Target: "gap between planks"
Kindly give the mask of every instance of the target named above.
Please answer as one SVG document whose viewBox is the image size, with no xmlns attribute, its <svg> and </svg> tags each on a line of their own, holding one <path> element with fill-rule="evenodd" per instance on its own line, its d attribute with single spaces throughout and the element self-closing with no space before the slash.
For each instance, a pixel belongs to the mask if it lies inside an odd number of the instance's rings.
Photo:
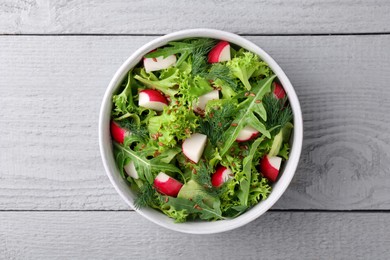
<svg viewBox="0 0 390 260">
<path fill-rule="evenodd" d="M 157 37 L 167 35 L 165 34 L 159 34 L 147 33 L 141 34 L 137 33 L 133 34 L 119 33 L 90 33 L 92 34 L 86 33 L 59 33 L 55 34 L 51 33 L 36 33 L 10 34 L 4 33 L 0 34 L 0 38 L 2 36 L 98 36 L 96 37 L 105 36 L 150 36 Z M 360 32 L 350 33 L 292 33 L 270 34 L 253 34 L 247 33 L 239 34 L 237 35 L 244 36 L 271 36 L 275 37 L 280 36 L 295 36 L 299 37 L 304 36 L 353 36 L 382 35 L 390 35 L 390 31 L 388 32 L 366 32 L 358 33 Z"/>
<path fill-rule="evenodd" d="M 353 213 L 351 214 L 360 213 L 390 213 L 390 210 L 381 210 L 377 209 L 369 210 L 327 210 L 307 209 L 272 209 L 267 211 L 267 212 L 278 213 L 326 213 Z M 107 209 L 108 210 L 101 209 L 92 210 L 94 209 L 86 210 L 26 210 L 20 209 L 22 210 L 0 210 L 0 214 L 3 212 L 135 212 L 134 210 L 130 209 L 125 209 L 113 210 Z"/>
</svg>

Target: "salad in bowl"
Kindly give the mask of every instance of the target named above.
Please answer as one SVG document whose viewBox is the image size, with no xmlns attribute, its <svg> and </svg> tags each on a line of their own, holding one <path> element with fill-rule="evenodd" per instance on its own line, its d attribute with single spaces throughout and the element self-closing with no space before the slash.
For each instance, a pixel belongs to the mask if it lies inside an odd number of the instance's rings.
<svg viewBox="0 0 390 260">
<path fill-rule="evenodd" d="M 114 163 L 109 170 L 116 168 L 115 175 L 110 174 L 111 181 L 121 183 L 120 193 L 127 189 L 124 196 L 137 211 L 152 215 L 163 214 L 173 221 L 168 226 L 194 223 L 234 221 L 243 217 L 266 201 L 279 189 L 269 207 L 281 196 L 291 179 L 297 163 L 295 157 L 292 174 L 283 181 L 284 169 L 288 163 L 292 146 L 297 146 L 299 156 L 301 143 L 297 145 L 291 141 L 296 134 L 294 110 L 290 103 L 290 91 L 286 91 L 281 80 L 267 61 L 255 52 L 241 46 L 237 42 L 200 35 L 200 37 L 184 37 L 172 40 L 167 39 L 164 43 L 142 54 L 142 58 L 121 70 L 123 76 L 109 93 L 106 107 L 110 109 L 108 116 L 109 122 L 109 135 L 112 141 L 110 152 Z M 277 188 L 280 181 L 284 185 Z M 169 223 L 165 217 L 163 223 Z M 301 132 L 301 121 L 298 127 Z"/>
</svg>

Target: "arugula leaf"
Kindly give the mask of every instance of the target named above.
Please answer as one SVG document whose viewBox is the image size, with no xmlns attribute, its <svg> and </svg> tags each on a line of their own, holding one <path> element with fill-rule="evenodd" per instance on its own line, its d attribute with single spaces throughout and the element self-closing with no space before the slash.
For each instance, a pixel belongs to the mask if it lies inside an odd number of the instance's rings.
<svg viewBox="0 0 390 260">
<path fill-rule="evenodd" d="M 185 210 L 187 213 L 199 215 L 200 218 L 204 220 L 212 220 L 225 219 L 222 214 L 220 207 L 220 201 L 216 200 L 211 207 L 205 204 L 199 195 L 191 200 L 180 198 L 167 197 L 167 201 L 166 204 L 173 207 L 177 210 Z"/>
<path fill-rule="evenodd" d="M 162 162 L 162 158 L 156 157 L 151 159 L 147 159 L 141 152 L 136 152 L 131 149 L 127 147 L 124 147 L 117 142 L 113 142 L 114 146 L 128 157 L 133 161 L 138 174 L 141 180 L 145 180 L 151 184 L 153 183 L 155 177 L 152 173 L 165 172 L 172 172 L 182 174 L 179 168 L 178 168 L 172 164 Z"/>
<path fill-rule="evenodd" d="M 177 154 L 181 152 L 181 149 L 178 147 L 174 147 L 169 149 L 168 149 L 162 152 L 159 156 L 160 160 L 164 163 L 171 163 L 171 161 L 175 158 Z"/>
<path fill-rule="evenodd" d="M 130 159 L 123 154 L 120 150 L 116 149 L 114 149 L 115 159 L 117 165 L 120 173 L 122 177 L 122 178 L 126 179 L 126 176 L 124 170 L 124 166 L 131 161 L 130 160 Z"/>
<path fill-rule="evenodd" d="M 239 133 L 246 125 L 250 125 L 269 139 L 271 137 L 269 132 L 264 125 L 255 115 L 256 114 L 260 116 L 263 120 L 267 120 L 266 115 L 267 115 L 264 107 L 261 101 L 265 94 L 271 91 L 271 84 L 275 76 L 272 76 L 261 81 L 254 89 L 257 93 L 253 96 L 248 96 L 244 101 L 239 104 L 240 111 L 237 116 L 233 121 L 233 122 L 223 135 L 224 144 L 221 149 L 221 156 L 225 155 L 235 141 Z"/>
<path fill-rule="evenodd" d="M 260 144 L 264 139 L 264 136 L 261 137 L 255 140 L 251 146 L 248 156 L 244 158 L 243 163 L 243 178 L 239 180 L 240 184 L 240 187 L 237 196 L 239 199 L 242 206 L 248 206 L 248 200 L 250 189 L 251 180 L 252 172 L 253 158 L 257 149 Z"/>
</svg>

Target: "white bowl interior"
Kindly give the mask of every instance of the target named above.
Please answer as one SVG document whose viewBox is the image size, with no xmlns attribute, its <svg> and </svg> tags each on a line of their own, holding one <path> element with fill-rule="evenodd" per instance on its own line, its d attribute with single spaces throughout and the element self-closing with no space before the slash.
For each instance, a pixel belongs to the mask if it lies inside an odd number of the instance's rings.
<svg viewBox="0 0 390 260">
<path fill-rule="evenodd" d="M 303 131 L 302 115 L 299 101 L 293 87 L 284 72 L 279 66 L 268 54 L 255 44 L 238 35 L 222 31 L 210 29 L 191 29 L 176 32 L 158 38 L 146 44 L 129 57 L 118 70 L 112 79 L 105 93 L 101 107 L 99 125 L 99 139 L 101 155 L 106 172 L 111 182 L 117 191 L 127 204 L 133 208 L 135 195 L 129 188 L 128 184 L 122 178 L 117 167 L 114 159 L 109 125 L 112 105 L 112 96 L 115 91 L 127 74 L 127 72 L 139 62 L 145 54 L 172 41 L 195 37 L 205 37 L 225 40 L 242 47 L 257 54 L 267 63 L 277 76 L 286 91 L 293 113 L 294 127 L 291 139 L 292 143 L 289 159 L 284 166 L 281 176 L 277 182 L 273 185 L 273 189 L 269 197 L 238 217 L 233 219 L 210 222 L 188 222 L 178 224 L 163 214 L 155 210 L 148 208 L 136 209 L 137 212 L 154 223 L 169 229 L 185 233 L 200 234 L 208 234 L 228 231 L 244 225 L 252 221 L 261 215 L 274 205 L 287 188 L 293 177 L 297 167 L 302 147 Z"/>
</svg>

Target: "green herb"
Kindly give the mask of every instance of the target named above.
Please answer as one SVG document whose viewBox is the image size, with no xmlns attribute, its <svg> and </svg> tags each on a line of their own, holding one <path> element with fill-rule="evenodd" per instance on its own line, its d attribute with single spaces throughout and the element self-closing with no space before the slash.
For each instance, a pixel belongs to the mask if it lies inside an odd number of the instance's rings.
<svg viewBox="0 0 390 260">
<path fill-rule="evenodd" d="M 239 91 L 238 86 L 238 85 L 234 79 L 230 70 L 229 67 L 219 63 L 215 64 L 213 64 L 210 70 L 207 75 L 204 75 L 207 79 L 215 81 L 219 79 L 220 80 L 224 83 L 228 85 L 232 90 L 236 92 Z M 222 86 L 225 84 L 221 84 Z"/>
<path fill-rule="evenodd" d="M 240 111 L 230 126 L 223 135 L 224 144 L 220 151 L 221 156 L 225 155 L 235 141 L 239 133 L 246 125 L 250 125 L 265 136 L 269 138 L 271 137 L 269 132 L 264 125 L 258 118 L 259 115 L 263 120 L 267 120 L 267 113 L 261 101 L 263 97 L 266 93 L 270 92 L 271 88 L 271 84 L 275 76 L 273 76 L 263 80 L 255 87 L 253 91 L 254 95 L 249 95 L 244 101 L 239 104 Z"/>
<path fill-rule="evenodd" d="M 210 107 L 203 119 L 199 121 L 199 131 L 207 136 L 209 141 L 215 146 L 219 145 L 219 143 L 223 136 L 223 133 L 228 129 L 230 125 L 233 120 L 234 115 L 237 113 L 237 109 L 236 105 L 232 102 L 225 102 L 215 107 Z"/>
<path fill-rule="evenodd" d="M 208 65 L 206 60 L 206 56 L 210 51 L 215 44 L 214 40 L 206 40 L 203 42 L 205 43 L 200 46 L 194 49 L 192 53 L 192 74 L 195 75 L 205 73 L 207 69 Z"/>
<path fill-rule="evenodd" d="M 290 106 L 288 105 L 285 106 L 287 99 L 279 99 L 275 98 L 273 94 L 268 94 L 270 95 L 265 95 L 262 101 L 267 114 L 267 119 L 264 123 L 268 129 L 273 129 L 271 132 L 276 133 L 288 123 L 292 120 L 292 111 Z"/>
<path fill-rule="evenodd" d="M 200 166 L 194 167 L 193 175 L 192 175 L 194 180 L 200 184 L 203 187 L 207 189 L 208 189 L 212 188 L 211 179 L 211 174 L 208 168 L 204 162 L 200 160 L 199 165 Z"/>
<path fill-rule="evenodd" d="M 147 206 L 152 206 L 156 197 L 156 191 L 150 183 L 145 182 L 140 189 L 135 200 L 134 204 L 137 209 Z"/>
<path fill-rule="evenodd" d="M 127 118 L 125 119 L 120 121 L 116 121 L 119 125 L 120 127 L 128 129 L 132 135 L 137 136 L 137 138 L 138 138 L 143 141 L 146 142 L 149 136 L 148 135 L 148 130 L 146 126 L 144 125 L 137 125 L 137 122 L 132 118 Z"/>
<path fill-rule="evenodd" d="M 155 58 L 163 56 L 164 58 L 174 54 L 181 54 L 175 66 L 180 66 L 183 61 L 191 54 L 193 55 L 193 64 L 195 63 L 197 67 L 202 64 L 203 57 L 206 53 L 210 51 L 215 44 L 215 40 L 207 38 L 200 38 L 198 39 L 191 39 L 180 42 L 172 42 L 168 43 L 166 47 L 161 48 L 144 56 L 147 58 Z"/>
<path fill-rule="evenodd" d="M 130 147 L 125 147 L 120 144 L 113 142 L 115 147 L 120 151 L 124 153 L 124 155 L 128 157 L 133 161 L 138 174 L 141 180 L 145 180 L 151 184 L 154 180 L 155 176 L 154 177 L 153 173 L 164 172 L 173 172 L 181 174 L 181 170 L 172 164 L 162 162 L 161 159 L 163 158 L 156 157 L 148 160 L 142 151 L 136 152 L 129 148 Z"/>
</svg>

